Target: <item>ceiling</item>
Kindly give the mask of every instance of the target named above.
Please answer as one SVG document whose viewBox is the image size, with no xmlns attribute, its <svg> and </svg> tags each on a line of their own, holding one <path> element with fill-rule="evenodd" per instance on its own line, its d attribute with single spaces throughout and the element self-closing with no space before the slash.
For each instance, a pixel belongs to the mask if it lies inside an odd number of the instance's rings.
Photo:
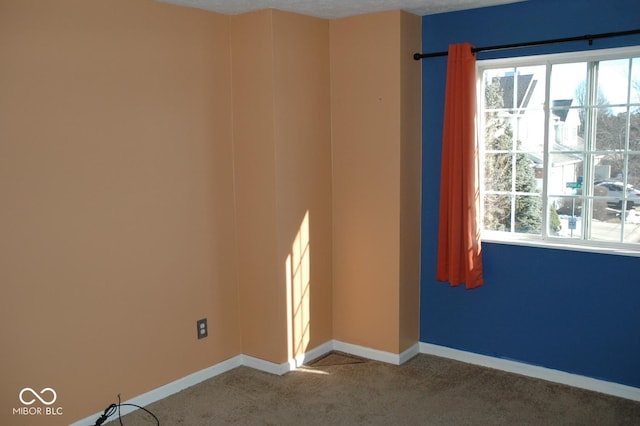
<svg viewBox="0 0 640 426">
<path fill-rule="evenodd" d="M 376 12 L 399 9 L 421 16 L 452 11 L 519 2 L 525 0 L 156 0 L 167 3 L 199 8 L 225 14 L 234 15 L 262 9 L 277 9 L 317 17 L 331 19 Z"/>
</svg>

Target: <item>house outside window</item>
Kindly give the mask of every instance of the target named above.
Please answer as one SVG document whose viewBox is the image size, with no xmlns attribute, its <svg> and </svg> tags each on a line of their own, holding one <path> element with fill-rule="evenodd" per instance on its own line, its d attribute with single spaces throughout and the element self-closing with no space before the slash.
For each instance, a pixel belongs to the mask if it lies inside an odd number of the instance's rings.
<svg viewBox="0 0 640 426">
<path fill-rule="evenodd" d="M 640 255 L 640 47 L 494 60 L 478 61 L 478 131 L 481 191 L 482 239 L 489 240 L 561 245 L 599 251 L 618 251 Z"/>
</svg>

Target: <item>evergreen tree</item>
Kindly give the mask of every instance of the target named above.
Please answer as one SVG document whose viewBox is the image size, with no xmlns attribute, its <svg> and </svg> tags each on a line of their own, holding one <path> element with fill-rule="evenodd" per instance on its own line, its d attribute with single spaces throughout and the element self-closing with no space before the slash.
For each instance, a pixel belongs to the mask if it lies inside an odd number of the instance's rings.
<svg viewBox="0 0 640 426">
<path fill-rule="evenodd" d="M 539 196 L 527 195 L 516 195 L 515 210 L 516 210 L 515 227 L 516 232 L 533 233 L 540 233 L 542 222 L 542 201 Z M 533 162 L 527 158 L 525 154 L 516 154 L 516 178 L 515 187 L 517 192 L 536 193 L 536 184 L 534 166 Z"/>
</svg>

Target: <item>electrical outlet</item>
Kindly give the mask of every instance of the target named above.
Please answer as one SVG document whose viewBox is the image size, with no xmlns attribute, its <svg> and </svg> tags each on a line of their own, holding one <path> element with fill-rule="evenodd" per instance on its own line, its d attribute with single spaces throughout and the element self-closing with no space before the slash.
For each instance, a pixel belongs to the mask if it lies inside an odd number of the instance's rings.
<svg viewBox="0 0 640 426">
<path fill-rule="evenodd" d="M 207 337 L 208 335 L 207 319 L 205 318 L 204 318 L 197 321 L 197 338 L 200 339 Z"/>
</svg>

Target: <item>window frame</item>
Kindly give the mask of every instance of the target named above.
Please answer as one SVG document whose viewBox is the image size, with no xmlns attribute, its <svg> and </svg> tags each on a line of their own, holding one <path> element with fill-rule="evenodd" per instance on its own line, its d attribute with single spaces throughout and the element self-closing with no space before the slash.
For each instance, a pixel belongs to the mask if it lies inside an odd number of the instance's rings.
<svg viewBox="0 0 640 426">
<path fill-rule="evenodd" d="M 549 108 L 546 104 L 549 100 L 550 80 L 551 76 L 547 69 L 545 73 L 545 104 L 543 108 L 545 129 L 544 134 L 544 179 L 543 188 L 540 194 L 542 201 L 542 231 L 540 235 L 533 234 L 484 230 L 484 115 L 483 105 L 484 99 L 483 75 L 486 70 L 512 67 L 545 66 L 556 65 L 566 63 L 603 61 L 610 60 L 640 57 L 640 46 L 624 47 L 516 57 L 510 57 L 495 59 L 477 60 L 476 65 L 477 110 L 476 129 L 476 139 L 478 154 L 478 171 L 480 186 L 480 208 L 479 227 L 481 241 L 495 243 L 560 249 L 640 257 L 640 243 L 613 242 L 552 236 L 548 234 L 548 181 L 550 177 L 549 157 L 551 150 L 549 146 L 550 130 L 549 132 L 550 119 Z M 589 216 L 589 224 L 584 225 L 586 230 L 594 218 Z M 582 148 L 583 155 L 592 151 Z"/>
</svg>

